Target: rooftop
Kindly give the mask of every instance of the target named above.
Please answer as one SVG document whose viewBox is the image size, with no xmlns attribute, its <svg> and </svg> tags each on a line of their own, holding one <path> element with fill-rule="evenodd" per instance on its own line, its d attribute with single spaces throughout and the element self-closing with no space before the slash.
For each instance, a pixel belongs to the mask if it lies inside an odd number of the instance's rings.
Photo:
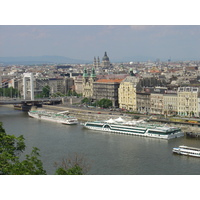
<svg viewBox="0 0 200 200">
<path fill-rule="evenodd" d="M 123 79 L 100 79 L 95 82 L 98 82 L 101 83 L 99 82 L 104 83 L 112 83 L 116 82 L 120 83 Z"/>
</svg>

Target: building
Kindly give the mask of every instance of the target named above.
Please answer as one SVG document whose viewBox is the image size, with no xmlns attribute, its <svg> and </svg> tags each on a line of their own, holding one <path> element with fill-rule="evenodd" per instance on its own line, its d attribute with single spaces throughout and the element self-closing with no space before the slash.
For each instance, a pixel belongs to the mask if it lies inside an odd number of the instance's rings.
<svg viewBox="0 0 200 200">
<path fill-rule="evenodd" d="M 84 70 L 83 77 L 83 97 L 92 98 L 93 96 L 93 83 L 95 82 L 96 78 L 96 76 L 94 68 L 93 67 L 92 71 L 90 75 L 87 70 L 86 71 L 86 67 Z"/>
<path fill-rule="evenodd" d="M 177 91 L 165 91 L 167 92 L 163 94 L 163 98 L 164 114 L 167 116 L 176 115 L 177 113 L 178 107 L 177 109 L 177 104 L 178 100 Z"/>
<path fill-rule="evenodd" d="M 83 77 L 80 75 L 76 77 L 74 77 L 74 81 L 75 91 L 77 94 L 83 94 Z"/>
<path fill-rule="evenodd" d="M 70 89 L 71 91 L 71 89 L 74 84 L 73 78 L 63 77 L 65 78 L 49 78 L 49 82 L 48 84 L 51 90 L 50 93 L 53 94 L 58 93 L 58 92 L 66 95 L 67 94 Z"/>
<path fill-rule="evenodd" d="M 137 85 L 139 81 L 139 78 L 135 76 L 128 76 L 122 81 L 121 81 L 118 92 L 119 94 L 119 108 L 124 109 L 126 109 L 130 111 L 136 111 L 137 109 L 136 93 L 137 89 Z"/>
<path fill-rule="evenodd" d="M 93 83 L 93 98 L 94 100 L 109 99 L 112 101 L 112 105 L 113 107 L 117 107 L 119 106 L 118 99 L 118 90 L 120 83 L 123 80 L 121 79 L 100 79 L 94 82 Z"/>
<path fill-rule="evenodd" d="M 96 57 L 94 57 L 93 66 L 95 70 L 100 68 L 100 62 L 99 55 L 96 61 Z"/>
<path fill-rule="evenodd" d="M 177 92 L 178 100 L 177 104 L 178 110 L 178 115 L 182 116 L 186 116 L 190 117 L 192 116 L 199 117 L 199 104 L 198 104 L 200 96 L 200 92 L 198 87 L 179 87 Z"/>
<path fill-rule="evenodd" d="M 150 98 L 150 113 L 153 114 L 164 114 L 164 108 L 163 110 L 164 104 L 164 93 L 166 93 L 167 89 L 166 87 L 155 87 L 154 91 L 152 93 L 151 91 Z"/>
<path fill-rule="evenodd" d="M 101 64 L 100 62 L 99 55 L 96 60 L 96 56 L 95 58 L 94 56 L 93 67 L 98 73 L 99 74 L 104 74 L 105 71 L 109 69 L 111 65 L 110 62 L 108 55 L 107 57 L 107 52 L 105 52 L 103 57 L 102 60 Z"/>
<path fill-rule="evenodd" d="M 142 91 L 144 92 L 136 92 L 136 99 L 137 111 L 143 114 L 147 114 L 150 113 L 150 92 Z"/>
<path fill-rule="evenodd" d="M 34 83 L 34 87 L 35 95 L 38 95 L 42 93 L 43 87 L 44 87 L 48 85 L 49 85 L 49 78 L 45 77 L 39 77 L 35 79 Z"/>
<path fill-rule="evenodd" d="M 102 60 L 102 68 L 109 68 L 110 66 L 110 61 L 108 55 L 107 57 L 107 52 L 105 52 L 103 57 Z"/>
<path fill-rule="evenodd" d="M 2 75 L 0 71 L 0 88 L 2 88 Z"/>
</svg>

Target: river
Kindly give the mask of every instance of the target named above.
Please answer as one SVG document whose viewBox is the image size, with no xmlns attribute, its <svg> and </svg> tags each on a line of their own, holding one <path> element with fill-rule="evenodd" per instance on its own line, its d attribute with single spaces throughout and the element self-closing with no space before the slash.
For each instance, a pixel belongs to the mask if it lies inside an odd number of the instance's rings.
<svg viewBox="0 0 200 200">
<path fill-rule="evenodd" d="M 44 168 L 49 175 L 54 174 L 56 169 L 53 162 L 58 162 L 65 158 L 70 154 L 76 153 L 84 156 L 85 160 L 89 163 L 90 168 L 87 174 L 96 175 L 200 175 L 200 159 L 198 158 L 183 156 L 172 154 L 172 148 L 181 145 L 186 145 L 200 148 L 200 140 L 196 139 L 189 139 L 185 137 L 168 140 L 150 138 L 103 132 L 99 132 L 85 129 L 80 125 L 64 125 L 45 121 L 41 121 L 37 119 L 30 118 L 26 112 L 19 111 L 9 107 L 0 107 L 0 121 L 2 122 L 7 134 L 12 134 L 18 136 L 23 135 L 25 139 L 25 143 L 27 147 L 25 153 L 30 153 L 33 147 L 37 147 L 40 149 L 40 153 Z"/>
</svg>

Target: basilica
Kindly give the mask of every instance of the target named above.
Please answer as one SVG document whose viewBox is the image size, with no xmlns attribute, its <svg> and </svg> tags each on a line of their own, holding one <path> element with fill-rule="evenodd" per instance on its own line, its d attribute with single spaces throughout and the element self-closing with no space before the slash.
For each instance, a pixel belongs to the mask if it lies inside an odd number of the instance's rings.
<svg viewBox="0 0 200 200">
<path fill-rule="evenodd" d="M 111 64 L 110 63 L 109 57 L 107 56 L 107 52 L 105 52 L 101 63 L 99 57 L 96 60 L 96 57 L 94 57 L 93 67 L 92 70 L 91 70 L 84 68 L 83 77 L 83 97 L 85 97 L 89 98 L 93 100 L 96 100 L 104 98 L 109 99 L 112 101 L 113 106 L 118 106 L 118 89 L 120 82 L 124 79 L 105 79 L 107 78 L 102 79 L 98 79 L 96 73 L 97 70 L 99 75 L 103 73 L 103 69 L 105 69 L 109 68 Z"/>
</svg>

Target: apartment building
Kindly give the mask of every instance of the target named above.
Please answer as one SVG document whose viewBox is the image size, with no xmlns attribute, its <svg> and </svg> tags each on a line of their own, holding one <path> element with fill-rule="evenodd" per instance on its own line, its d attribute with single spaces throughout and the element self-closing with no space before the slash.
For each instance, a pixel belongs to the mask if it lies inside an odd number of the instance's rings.
<svg viewBox="0 0 200 200">
<path fill-rule="evenodd" d="M 99 100 L 104 98 L 106 99 L 110 99 L 112 101 L 112 105 L 113 107 L 117 107 L 119 106 L 118 99 L 118 89 L 122 80 L 123 79 L 99 79 L 93 83 L 93 99 L 95 100 Z"/>
<path fill-rule="evenodd" d="M 80 76 L 78 76 L 74 78 L 74 82 L 75 90 L 77 94 L 82 94 L 83 92 L 83 77 L 79 75 Z"/>
<path fill-rule="evenodd" d="M 164 104 L 164 94 L 167 90 L 167 88 L 165 87 L 155 87 L 154 91 L 151 93 L 150 98 L 150 113 L 153 114 L 164 114 L 164 108 L 163 110 Z"/>
<path fill-rule="evenodd" d="M 199 105 L 200 91 L 198 87 L 179 87 L 177 93 L 178 99 L 177 104 L 178 110 L 178 115 L 183 116 L 189 116 L 187 117 L 194 116 L 199 117 Z"/>
<path fill-rule="evenodd" d="M 136 92 L 136 99 L 137 111 L 141 113 L 146 114 L 150 113 L 150 92 L 144 91 L 142 92 Z"/>
<path fill-rule="evenodd" d="M 167 116 L 176 115 L 178 111 L 177 104 L 178 99 L 177 92 L 178 91 L 165 91 L 167 92 L 163 94 L 163 98 L 164 114 Z"/>
<path fill-rule="evenodd" d="M 139 78 L 135 76 L 127 76 L 120 84 L 118 91 L 119 97 L 118 96 L 119 102 L 119 108 L 126 109 L 130 111 L 136 111 L 137 109 L 137 99 L 136 97 L 137 85 L 139 81 Z"/>
</svg>

